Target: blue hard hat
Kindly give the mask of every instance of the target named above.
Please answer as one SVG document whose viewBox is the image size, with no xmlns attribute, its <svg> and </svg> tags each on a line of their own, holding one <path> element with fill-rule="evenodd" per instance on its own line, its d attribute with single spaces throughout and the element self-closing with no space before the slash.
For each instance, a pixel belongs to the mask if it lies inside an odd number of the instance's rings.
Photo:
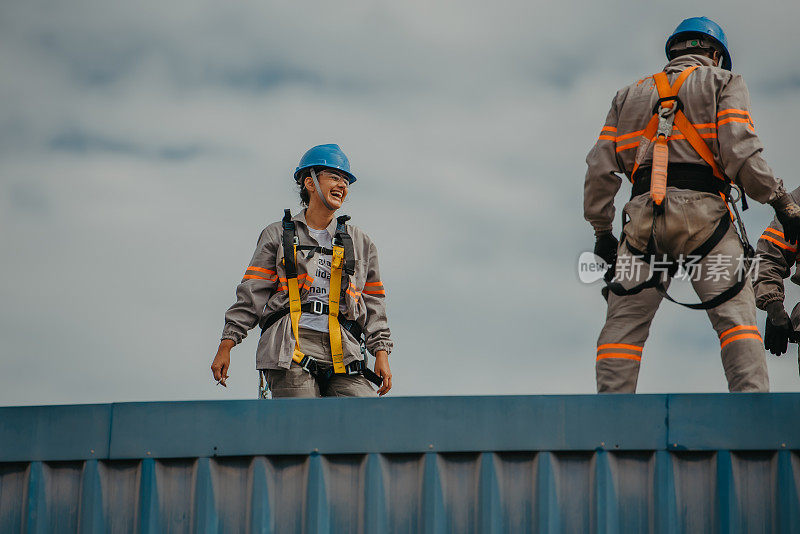
<svg viewBox="0 0 800 534">
<path fill-rule="evenodd" d="M 670 59 L 670 49 L 674 43 L 682 39 L 689 39 L 693 36 L 708 38 L 716 44 L 721 50 L 723 56 L 721 66 L 723 69 L 732 70 L 732 60 L 728 48 L 727 39 L 723 30 L 717 23 L 706 17 L 692 17 L 682 21 L 668 39 L 665 46 L 667 58 Z"/>
<path fill-rule="evenodd" d="M 325 167 L 339 170 L 346 174 L 351 184 L 356 181 L 356 177 L 350 172 L 350 164 L 348 158 L 337 144 L 323 144 L 311 148 L 303 155 L 295 171 L 294 176 L 295 181 L 298 181 L 301 172 L 306 169 L 314 167 Z"/>
</svg>

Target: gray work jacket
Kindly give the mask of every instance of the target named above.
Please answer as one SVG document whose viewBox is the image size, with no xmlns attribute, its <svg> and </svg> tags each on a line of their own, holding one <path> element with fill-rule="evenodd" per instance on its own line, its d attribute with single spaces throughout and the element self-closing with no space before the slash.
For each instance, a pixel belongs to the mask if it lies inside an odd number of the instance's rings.
<svg viewBox="0 0 800 534">
<path fill-rule="evenodd" d="M 773 301 L 784 301 L 785 296 L 784 279 L 790 276 L 792 267 L 798 262 L 797 245 L 788 243 L 785 238 L 782 226 L 775 217 L 771 223 L 759 238 L 757 248 L 757 273 L 754 285 L 756 304 L 758 308 L 765 310 L 768 304 Z M 791 192 L 792 199 L 796 202 L 800 202 L 800 187 Z M 791 279 L 795 284 L 800 284 L 800 271 L 796 270 Z"/>
<path fill-rule="evenodd" d="M 283 264 L 282 225 L 279 221 L 268 226 L 261 232 L 254 254 L 236 291 L 236 301 L 226 312 L 222 339 L 231 339 L 237 344 L 264 318 L 275 311 L 288 306 L 288 288 Z M 347 318 L 356 321 L 362 328 L 365 335 L 367 349 L 373 354 L 380 350 L 391 352 L 393 345 L 385 309 L 385 289 L 380 278 L 377 249 L 367 234 L 355 226 L 347 224 L 347 230 L 352 238 L 356 263 L 354 276 L 350 276 L 343 272 L 340 312 Z M 295 341 L 288 313 L 261 335 L 256 354 L 256 368 L 261 369 L 290 368 Z M 310 254 L 306 251 L 299 251 L 297 257 L 298 282 L 301 300 L 305 301 L 312 283 L 317 263 L 316 253 Z M 357 340 L 342 327 L 344 365 L 363 358 Z M 317 245 L 316 241 L 309 235 L 304 210 L 292 217 L 296 224 L 296 234 L 300 244 Z M 327 229 L 332 238 L 336 228 L 336 218 Z"/>
<path fill-rule="evenodd" d="M 754 124 L 749 112 L 750 102 L 748 90 L 741 76 L 714 66 L 710 58 L 700 55 L 686 55 L 672 59 L 664 69 L 672 85 L 681 71 L 695 65 L 700 65 L 685 81 L 678 93 L 684 107 L 685 115 L 708 145 L 721 172 L 742 187 L 747 195 L 761 203 L 770 202 L 783 192 L 782 181 L 777 179 L 761 155 L 763 146 L 755 132 Z M 618 91 L 613 100 L 603 128 L 596 143 L 586 158 L 588 167 L 584 187 L 584 218 L 591 223 L 596 233 L 611 230 L 615 211 L 613 202 L 622 180 L 616 173 L 624 174 L 630 180 L 642 133 L 653 114 L 654 107 L 659 97 L 653 76 L 649 76 Z M 669 163 L 707 164 L 676 129 L 669 139 Z M 641 158 L 640 165 L 650 165 L 652 161 L 652 148 Z"/>
</svg>

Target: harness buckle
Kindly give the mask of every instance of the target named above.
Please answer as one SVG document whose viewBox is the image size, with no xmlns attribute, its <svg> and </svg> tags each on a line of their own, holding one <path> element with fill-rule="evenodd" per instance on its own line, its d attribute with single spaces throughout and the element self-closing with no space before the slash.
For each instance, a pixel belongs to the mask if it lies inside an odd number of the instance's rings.
<svg viewBox="0 0 800 534">
<path fill-rule="evenodd" d="M 311 361 L 311 359 L 308 355 L 304 355 L 303 359 L 297 364 L 304 370 L 310 373 L 309 365 Z"/>
<path fill-rule="evenodd" d="M 303 359 L 299 363 L 300 367 L 311 375 L 316 378 L 318 374 L 319 370 L 319 366 L 317 365 L 317 361 L 313 358 L 309 357 L 308 355 L 304 355 Z"/>
<path fill-rule="evenodd" d="M 323 315 L 324 313 L 324 306 L 323 302 L 314 300 L 316 301 L 311 301 L 312 305 L 312 313 L 316 314 L 317 315 Z"/>
<path fill-rule="evenodd" d="M 672 107 L 666 109 L 674 109 L 674 112 L 677 113 L 677 111 L 683 110 L 683 106 L 682 102 L 678 96 L 670 96 L 664 97 L 658 99 L 653 109 L 652 114 L 654 115 L 658 115 L 663 102 L 674 101 L 675 103 Z"/>
<path fill-rule="evenodd" d="M 363 361 L 357 360 L 346 366 L 346 371 L 348 375 L 358 375 L 362 373 L 363 369 Z"/>
</svg>

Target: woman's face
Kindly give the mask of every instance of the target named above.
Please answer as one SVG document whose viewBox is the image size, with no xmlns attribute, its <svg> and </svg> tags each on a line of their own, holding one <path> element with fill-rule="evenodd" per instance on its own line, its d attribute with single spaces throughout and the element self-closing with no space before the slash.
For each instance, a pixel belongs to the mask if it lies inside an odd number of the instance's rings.
<svg viewBox="0 0 800 534">
<path fill-rule="evenodd" d="M 340 208 L 348 194 L 349 184 L 349 180 L 344 174 L 332 169 L 323 169 L 316 173 L 319 182 L 322 194 L 329 206 L 336 210 Z M 311 177 L 306 177 L 305 182 L 305 186 L 309 193 L 309 205 L 320 201 L 315 189 L 314 183 Z"/>
</svg>

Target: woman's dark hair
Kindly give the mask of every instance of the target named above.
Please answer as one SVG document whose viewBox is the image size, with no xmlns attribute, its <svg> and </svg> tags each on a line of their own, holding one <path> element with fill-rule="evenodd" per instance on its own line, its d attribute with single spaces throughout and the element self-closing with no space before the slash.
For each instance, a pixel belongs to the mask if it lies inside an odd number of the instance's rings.
<svg viewBox="0 0 800 534">
<path fill-rule="evenodd" d="M 308 191 L 305 187 L 305 179 L 310 176 L 310 169 L 304 169 L 300 174 L 297 183 L 302 207 L 308 207 L 310 200 L 310 196 Z M 314 168 L 317 173 L 319 172 L 320 168 Z"/>
</svg>

